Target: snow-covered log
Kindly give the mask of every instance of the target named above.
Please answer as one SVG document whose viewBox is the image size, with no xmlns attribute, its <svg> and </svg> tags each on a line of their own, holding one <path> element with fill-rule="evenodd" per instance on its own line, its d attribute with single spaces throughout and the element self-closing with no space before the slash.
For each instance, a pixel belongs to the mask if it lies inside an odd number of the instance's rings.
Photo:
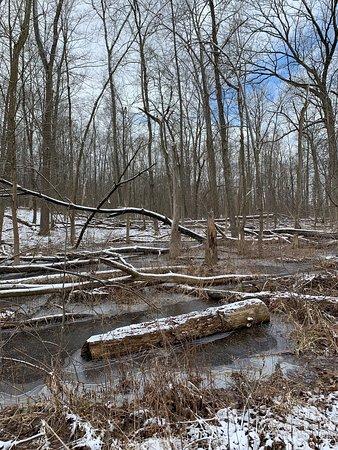
<svg viewBox="0 0 338 450">
<path fill-rule="evenodd" d="M 75 289 L 88 289 L 100 286 L 105 286 L 122 283 L 130 281 L 134 281 L 134 277 L 130 275 L 122 276 L 121 271 L 117 269 L 113 270 L 99 271 L 95 273 L 84 273 L 45 275 L 32 278 L 24 278 L 13 280 L 5 280 L 0 283 L 0 299 L 6 298 L 23 297 L 38 295 L 54 294 L 60 292 L 64 293 L 72 291 Z M 140 269 L 143 273 L 152 272 L 162 272 L 168 270 L 183 270 L 187 266 L 151 267 L 145 267 Z"/>
<path fill-rule="evenodd" d="M 209 288 L 186 286 L 188 285 L 180 285 L 168 284 L 162 287 L 172 290 L 172 289 L 189 294 L 200 296 L 204 295 L 213 300 L 225 300 L 231 302 L 256 298 L 266 301 L 283 300 L 293 300 L 316 304 L 324 309 L 328 309 L 333 312 L 338 313 L 338 297 L 322 295 L 315 295 L 292 292 L 272 291 L 248 292 L 244 292 L 232 290 Z"/>
<path fill-rule="evenodd" d="M 280 234 L 299 235 L 308 237 L 319 238 L 338 239 L 338 233 L 336 232 L 327 232 L 319 230 L 304 229 L 288 228 L 276 228 L 272 230 L 271 230 L 272 233 L 276 234 Z M 269 233 L 270 232 L 268 229 L 265 233 Z"/>
<path fill-rule="evenodd" d="M 216 285 L 232 283 L 237 283 L 242 281 L 265 280 L 269 278 L 269 275 L 265 274 L 255 274 L 251 275 L 237 274 L 229 274 L 210 276 L 196 276 L 172 272 L 164 273 L 146 273 L 129 265 L 128 266 L 120 262 L 114 261 L 110 261 L 110 265 L 122 271 L 131 276 L 136 280 L 141 281 L 163 283 L 176 283 L 196 285 Z"/>
<path fill-rule="evenodd" d="M 27 319 L 13 320 L 13 317 L 11 316 L 7 319 L 1 320 L 0 316 L 0 329 L 11 329 L 17 327 L 30 327 L 47 325 L 65 322 L 72 322 L 91 319 L 96 316 L 92 314 L 78 313 L 64 313 L 66 314 L 59 313 L 61 314 L 44 315 L 46 316 L 35 317 Z"/>
<path fill-rule="evenodd" d="M 0 274 L 21 273 L 52 272 L 56 269 L 63 270 L 68 270 L 72 268 L 76 268 L 99 263 L 99 258 L 93 258 L 91 259 L 77 259 L 70 261 L 64 261 L 40 264 L 32 264 L 10 265 L 6 265 L 0 266 Z"/>
<path fill-rule="evenodd" d="M 254 298 L 229 305 L 214 307 L 203 310 L 142 323 L 119 328 L 107 333 L 90 337 L 82 347 L 82 356 L 91 359 L 95 359 L 126 354 L 150 348 L 157 345 L 172 344 L 211 335 L 217 333 L 226 332 L 260 323 L 270 321 L 268 307 L 260 300 Z"/>
</svg>

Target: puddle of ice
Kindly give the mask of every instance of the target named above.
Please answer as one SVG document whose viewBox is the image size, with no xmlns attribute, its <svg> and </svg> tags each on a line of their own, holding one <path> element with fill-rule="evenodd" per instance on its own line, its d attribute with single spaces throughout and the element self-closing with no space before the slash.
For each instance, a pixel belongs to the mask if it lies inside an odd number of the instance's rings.
<svg viewBox="0 0 338 450">
<path fill-rule="evenodd" d="M 126 313 L 106 321 L 98 320 L 68 325 L 63 336 L 64 351 L 60 354 L 60 327 L 53 326 L 43 330 L 19 333 L 12 335 L 4 346 L 4 354 L 48 366 L 58 361 L 65 381 L 85 389 L 95 389 L 112 384 L 120 375 L 121 360 L 97 361 L 84 361 L 80 355 L 80 348 L 86 339 L 93 333 L 104 332 L 127 324 L 150 320 L 154 318 L 180 314 L 212 306 L 211 302 L 188 297 L 184 300 L 161 308 L 161 312 L 146 310 Z M 189 353 L 193 354 L 194 362 L 199 367 L 206 367 L 211 371 L 216 385 L 223 386 L 229 383 L 231 373 L 241 370 L 246 370 L 257 376 L 270 375 L 278 366 L 285 371 L 296 369 L 298 364 L 286 353 L 290 350 L 291 344 L 288 335 L 291 330 L 290 325 L 282 321 L 279 316 L 273 316 L 270 323 L 230 333 L 224 333 L 200 339 L 188 344 Z M 46 395 L 47 391 L 41 372 L 18 364 L 15 371 L 3 370 L 0 386 L 0 401 L 4 404 L 22 401 L 38 395 Z M 157 358 L 159 354 L 163 357 L 173 357 L 173 351 L 178 357 L 186 351 L 186 344 L 183 349 L 179 345 L 170 350 L 158 349 L 148 353 L 124 357 L 123 363 L 132 363 L 133 371 L 137 372 L 146 359 L 151 366 L 152 358 Z"/>
</svg>

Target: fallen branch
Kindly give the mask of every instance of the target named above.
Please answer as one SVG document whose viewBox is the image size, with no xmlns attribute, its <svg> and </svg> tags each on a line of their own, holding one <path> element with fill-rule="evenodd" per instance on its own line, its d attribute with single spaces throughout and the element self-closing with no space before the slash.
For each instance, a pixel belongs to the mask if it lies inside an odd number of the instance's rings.
<svg viewBox="0 0 338 450">
<path fill-rule="evenodd" d="M 162 274 L 148 273 L 142 272 L 129 265 L 128 266 L 120 262 L 110 260 L 110 265 L 126 273 L 134 279 L 141 281 L 152 281 L 164 283 L 170 282 L 177 283 L 199 285 L 212 285 L 243 281 L 249 281 L 258 278 L 260 279 L 269 277 L 269 275 L 260 275 L 262 274 L 254 275 L 228 274 L 202 277 L 170 272 Z"/>
<path fill-rule="evenodd" d="M 334 232 L 326 232 L 318 230 L 299 229 L 291 228 L 275 228 L 277 229 L 269 230 L 265 230 L 264 233 L 284 234 L 306 236 L 308 237 L 321 238 L 338 239 L 338 233 Z"/>
<path fill-rule="evenodd" d="M 101 285 L 108 286 L 108 285 L 117 284 L 134 281 L 134 277 L 130 275 L 124 276 L 120 275 L 120 269 L 114 270 L 99 271 L 95 273 L 78 273 L 49 275 L 47 280 L 44 275 L 33 279 L 34 283 L 30 284 L 30 279 L 8 280 L 0 284 L 0 298 L 25 297 L 37 295 L 45 295 L 47 294 L 71 292 L 75 289 L 85 289 L 94 288 Z M 145 267 L 140 269 L 142 273 L 167 270 L 171 268 L 180 270 L 186 268 L 185 266 L 173 266 L 171 267 Z M 73 281 L 81 277 L 84 281 Z M 42 282 L 43 280 L 45 284 L 37 284 Z M 46 284 L 48 281 L 52 284 Z"/>
<path fill-rule="evenodd" d="M 31 223 L 24 220 L 18 217 L 17 219 L 18 223 L 19 223 L 26 226 L 30 228 L 33 228 L 37 225 L 32 223 Z M 5 217 L 11 220 L 12 222 L 12 215 L 8 214 L 4 214 L 4 218 Z"/>
<path fill-rule="evenodd" d="M 0 320 L 0 329 L 11 329 L 15 327 L 32 326 L 30 327 L 37 326 L 46 325 L 60 323 L 65 320 L 66 322 L 84 319 L 91 319 L 95 316 L 93 314 L 77 313 L 64 313 L 66 314 L 59 313 L 61 314 L 56 314 L 30 318 L 28 319 L 21 319 L 16 321 L 10 316 L 10 320 L 6 320 L 1 323 Z"/>
<path fill-rule="evenodd" d="M 94 259 L 90 259 L 82 260 L 76 259 L 71 261 L 40 264 L 11 265 L 5 266 L 0 266 L 0 274 L 21 273 L 27 273 L 46 272 L 44 273 L 52 272 L 56 269 L 67 269 L 79 267 L 83 267 L 88 265 L 97 264 L 99 261 L 98 257 Z"/>
<path fill-rule="evenodd" d="M 125 180 L 123 178 L 127 171 L 130 165 L 138 153 L 138 149 L 132 157 L 128 162 L 125 167 L 117 182 L 115 182 L 113 187 L 110 191 L 99 203 L 96 208 L 96 211 L 91 212 L 83 226 L 81 230 L 74 248 L 78 248 L 82 240 L 84 234 L 91 221 L 94 217 L 98 210 L 104 205 L 117 189 L 126 184 L 134 180 L 146 172 L 150 170 L 154 165 L 154 164 Z"/>
<path fill-rule="evenodd" d="M 75 204 L 69 201 L 59 200 L 39 192 L 28 189 L 21 186 L 17 185 L 18 190 L 25 193 L 42 199 L 50 203 L 67 208 L 69 210 L 78 210 L 92 213 L 92 212 L 100 214 L 109 214 L 111 218 L 113 218 L 127 214 L 137 214 L 146 216 L 157 220 L 169 226 L 172 226 L 172 220 L 166 216 L 153 211 L 147 210 L 143 208 L 129 207 L 113 209 L 108 209 L 91 207 Z M 198 241 L 203 242 L 205 241 L 205 237 L 183 226 L 179 225 L 178 228 L 181 233 Z M 0 178 L 0 182 L 5 185 L 12 187 L 12 183 L 3 178 Z"/>
</svg>

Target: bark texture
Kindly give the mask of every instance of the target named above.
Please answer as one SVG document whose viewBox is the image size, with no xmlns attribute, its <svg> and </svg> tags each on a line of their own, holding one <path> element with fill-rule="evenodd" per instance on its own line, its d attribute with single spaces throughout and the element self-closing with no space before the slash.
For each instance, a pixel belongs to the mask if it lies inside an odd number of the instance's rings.
<svg viewBox="0 0 338 450">
<path fill-rule="evenodd" d="M 81 356 L 91 359 L 95 359 L 126 354 L 146 349 L 159 345 L 172 344 L 211 335 L 217 333 L 225 332 L 269 321 L 269 310 L 261 300 L 251 299 L 229 305 L 210 308 L 203 311 L 186 314 L 128 326 L 116 329 L 105 334 L 93 336 L 88 339 L 82 348 Z"/>
</svg>

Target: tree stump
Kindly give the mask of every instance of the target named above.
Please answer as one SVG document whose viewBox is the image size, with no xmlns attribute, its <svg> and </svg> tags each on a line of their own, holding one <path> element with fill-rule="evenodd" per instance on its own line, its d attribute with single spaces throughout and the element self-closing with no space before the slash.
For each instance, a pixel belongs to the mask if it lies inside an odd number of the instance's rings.
<svg viewBox="0 0 338 450">
<path fill-rule="evenodd" d="M 207 240 L 205 246 L 205 263 L 210 266 L 216 265 L 218 260 L 217 247 L 217 231 L 214 220 L 213 213 L 208 214 L 207 229 Z"/>
</svg>

